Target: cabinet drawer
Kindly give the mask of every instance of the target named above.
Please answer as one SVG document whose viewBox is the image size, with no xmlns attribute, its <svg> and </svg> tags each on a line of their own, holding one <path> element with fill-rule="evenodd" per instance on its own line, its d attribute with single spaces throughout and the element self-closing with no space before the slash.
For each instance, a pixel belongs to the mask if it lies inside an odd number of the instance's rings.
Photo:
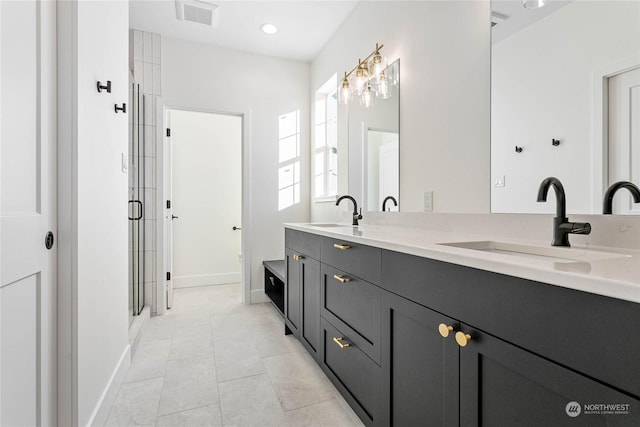
<svg viewBox="0 0 640 427">
<path fill-rule="evenodd" d="M 321 270 L 321 313 L 323 317 L 347 332 L 362 351 L 369 355 L 376 363 L 380 361 L 381 304 L 382 292 L 381 288 L 346 272 L 322 263 Z"/>
<path fill-rule="evenodd" d="M 333 238 L 322 237 L 321 250 L 322 262 L 343 270 L 376 284 L 380 283 L 381 263 L 381 249 Z"/>
<path fill-rule="evenodd" d="M 381 384 L 381 374 L 380 367 L 373 362 L 348 336 L 340 331 L 329 322 L 322 318 L 322 349 L 321 366 L 327 375 L 364 423 L 368 425 L 374 424 L 378 421 L 380 408 Z M 343 348 L 339 345 L 348 346 Z"/>
<path fill-rule="evenodd" d="M 320 248 L 321 242 L 321 238 L 320 236 L 309 233 L 302 232 L 286 228 L 285 231 L 285 246 L 297 254 L 307 256 L 319 260 L 321 251 Z"/>
</svg>

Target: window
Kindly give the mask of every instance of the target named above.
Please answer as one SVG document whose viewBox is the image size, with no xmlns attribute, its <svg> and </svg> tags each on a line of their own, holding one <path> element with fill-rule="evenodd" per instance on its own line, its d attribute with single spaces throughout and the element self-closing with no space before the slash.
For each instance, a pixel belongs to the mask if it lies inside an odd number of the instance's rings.
<svg viewBox="0 0 640 427">
<path fill-rule="evenodd" d="M 337 137 L 337 114 L 338 110 L 337 93 L 337 75 L 334 74 L 315 94 L 315 139 L 313 164 L 314 168 L 314 195 L 315 199 L 332 198 L 337 194 L 338 186 L 338 160 Z"/>
<path fill-rule="evenodd" d="M 300 128 L 299 111 L 293 111 L 279 117 L 279 170 L 278 182 L 279 196 L 278 198 L 280 211 L 300 202 Z"/>
</svg>

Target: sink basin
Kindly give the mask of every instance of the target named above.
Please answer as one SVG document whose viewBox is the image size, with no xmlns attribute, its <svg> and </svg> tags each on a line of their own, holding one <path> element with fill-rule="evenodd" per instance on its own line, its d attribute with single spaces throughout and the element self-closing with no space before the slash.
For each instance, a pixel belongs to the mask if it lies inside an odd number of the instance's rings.
<svg viewBox="0 0 640 427">
<path fill-rule="evenodd" d="M 325 223 L 307 223 L 306 225 L 312 226 L 315 227 L 329 228 L 336 227 L 350 227 L 350 225 L 345 224 Z"/>
<path fill-rule="evenodd" d="M 439 243 L 439 245 L 455 247 L 485 252 L 501 254 L 525 258 L 564 263 L 589 262 L 619 258 L 624 258 L 630 256 L 622 253 L 606 252 L 581 248 L 544 247 L 495 241 L 473 241 L 470 242 Z"/>
</svg>

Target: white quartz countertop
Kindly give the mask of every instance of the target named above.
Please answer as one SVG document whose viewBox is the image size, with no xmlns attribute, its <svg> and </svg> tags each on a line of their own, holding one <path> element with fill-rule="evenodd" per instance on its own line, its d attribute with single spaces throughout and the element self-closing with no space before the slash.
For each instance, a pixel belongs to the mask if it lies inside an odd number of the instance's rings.
<svg viewBox="0 0 640 427">
<path fill-rule="evenodd" d="M 468 242 L 495 242 L 539 248 L 543 251 L 550 247 L 550 241 L 496 238 L 489 235 L 461 233 L 382 225 L 362 225 L 358 226 L 342 225 L 295 223 L 283 224 L 287 228 L 418 256 L 545 283 L 624 300 L 640 303 L 640 250 L 632 249 L 595 246 L 573 246 L 569 248 L 552 248 L 555 254 L 566 254 L 567 259 L 559 260 L 543 256 L 515 256 L 511 254 L 490 252 L 446 245 L 451 243 Z"/>
</svg>

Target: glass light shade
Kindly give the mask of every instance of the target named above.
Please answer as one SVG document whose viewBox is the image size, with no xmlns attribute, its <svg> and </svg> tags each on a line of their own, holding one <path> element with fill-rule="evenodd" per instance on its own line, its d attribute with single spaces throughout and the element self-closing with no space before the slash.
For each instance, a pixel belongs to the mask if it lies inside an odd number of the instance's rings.
<svg viewBox="0 0 640 427">
<path fill-rule="evenodd" d="M 373 97 L 374 94 L 369 84 L 368 83 L 365 89 L 364 89 L 360 98 L 360 102 L 362 106 L 366 107 L 370 107 L 373 103 Z"/>
<path fill-rule="evenodd" d="M 338 92 L 339 102 L 342 104 L 348 104 L 349 101 L 352 95 L 352 91 L 348 81 L 345 76 L 343 80 Z"/>
<path fill-rule="evenodd" d="M 385 74 L 384 73 L 379 76 L 377 86 L 377 96 L 386 99 L 390 97 L 391 97 L 391 93 L 389 85 L 389 81 Z"/>
<path fill-rule="evenodd" d="M 547 0 L 523 0 L 523 4 L 524 8 L 531 9 L 537 9 L 543 7 L 547 2 Z"/>
<path fill-rule="evenodd" d="M 358 93 L 358 94 L 362 94 L 366 87 L 367 82 L 369 79 L 369 75 L 366 64 L 360 63 L 355 73 L 354 83 L 355 89 Z"/>
<path fill-rule="evenodd" d="M 388 63 L 386 58 L 380 55 L 378 51 L 371 59 L 369 63 L 369 72 L 374 82 L 378 82 L 377 81 L 387 67 Z"/>
</svg>

